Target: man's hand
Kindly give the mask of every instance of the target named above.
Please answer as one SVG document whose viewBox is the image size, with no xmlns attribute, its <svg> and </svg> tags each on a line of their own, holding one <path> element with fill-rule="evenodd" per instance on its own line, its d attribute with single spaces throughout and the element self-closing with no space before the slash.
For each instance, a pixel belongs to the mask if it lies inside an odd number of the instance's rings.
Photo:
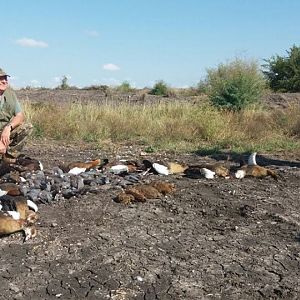
<svg viewBox="0 0 300 300">
<path fill-rule="evenodd" d="M 10 142 L 10 138 L 11 128 L 9 126 L 5 126 L 2 131 L 0 140 L 3 144 L 5 147 L 6 149 Z M 1 144 L 0 147 L 1 148 Z M 1 152 L 1 149 L 0 150 Z"/>
<path fill-rule="evenodd" d="M 6 149 L 7 149 L 1 141 L 0 142 L 0 155 L 5 154 L 6 153 Z"/>
</svg>

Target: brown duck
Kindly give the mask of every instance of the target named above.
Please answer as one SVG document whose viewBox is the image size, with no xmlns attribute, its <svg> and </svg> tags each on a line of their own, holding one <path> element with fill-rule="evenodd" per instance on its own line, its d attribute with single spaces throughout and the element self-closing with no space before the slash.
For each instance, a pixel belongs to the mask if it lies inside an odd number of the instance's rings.
<svg viewBox="0 0 300 300">
<path fill-rule="evenodd" d="M 96 159 L 94 160 L 83 162 L 82 161 L 72 162 L 66 165 L 62 165 L 60 166 L 63 171 L 66 172 L 72 172 L 72 170 L 77 169 L 81 169 L 83 173 L 84 172 L 97 167 L 97 168 L 101 168 L 102 167 L 108 163 L 108 159 Z M 76 174 L 76 171 L 75 172 Z"/>
<path fill-rule="evenodd" d="M 175 185 L 171 183 L 159 181 L 156 181 L 149 184 L 140 184 L 130 187 L 126 188 L 124 191 L 117 195 L 116 199 L 116 202 L 127 204 L 134 202 L 144 202 L 148 199 L 157 199 L 162 197 L 162 196 L 172 192 L 175 190 Z"/>
<path fill-rule="evenodd" d="M 276 180 L 278 180 L 278 175 L 276 171 L 271 170 L 271 169 L 260 166 L 257 164 L 256 159 L 257 152 L 253 152 L 249 156 L 247 164 L 242 165 L 235 173 L 235 177 L 239 179 L 246 177 L 253 177 L 262 178 L 268 176 L 270 176 Z"/>
<path fill-rule="evenodd" d="M 19 219 L 14 216 L 10 215 L 8 212 L 4 212 L 0 211 L 0 236 L 7 235 L 17 232 L 22 231 L 25 233 L 25 241 L 36 236 L 37 232 L 35 227 L 34 224 L 36 220 L 33 216 L 28 216 L 28 218 L 26 219 L 19 218 Z"/>
</svg>

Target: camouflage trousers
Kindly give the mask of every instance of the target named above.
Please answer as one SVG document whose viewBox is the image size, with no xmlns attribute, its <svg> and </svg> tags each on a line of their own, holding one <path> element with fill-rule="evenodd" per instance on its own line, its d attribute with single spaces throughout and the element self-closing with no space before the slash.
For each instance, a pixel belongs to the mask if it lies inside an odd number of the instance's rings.
<svg viewBox="0 0 300 300">
<path fill-rule="evenodd" d="M 11 141 L 7 149 L 7 154 L 12 157 L 15 158 L 19 156 L 23 148 L 28 137 L 29 137 L 33 130 L 33 128 L 32 124 L 28 123 L 24 123 L 14 128 L 11 132 L 10 139 Z"/>
</svg>

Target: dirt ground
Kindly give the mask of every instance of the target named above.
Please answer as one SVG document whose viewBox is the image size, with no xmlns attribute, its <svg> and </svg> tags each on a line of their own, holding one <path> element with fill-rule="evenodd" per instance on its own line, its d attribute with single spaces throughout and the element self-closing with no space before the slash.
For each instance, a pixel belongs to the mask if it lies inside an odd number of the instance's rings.
<svg viewBox="0 0 300 300">
<path fill-rule="evenodd" d="M 179 175 L 148 175 L 150 181 L 158 178 L 175 183 L 176 192 L 161 199 L 126 206 L 112 200 L 121 189 L 109 184 L 104 185 L 100 193 L 83 195 L 79 197 L 39 205 L 38 237 L 23 243 L 22 232 L 0 239 L 1 272 L 0 277 L 0 299 L 112 299 L 116 300 L 139 299 L 147 300 L 190 299 L 299 299 L 300 295 L 300 157 L 286 155 L 274 156 L 258 153 L 257 162 L 277 170 L 283 178 L 276 181 L 272 178 L 216 179 L 210 180 L 203 178 L 192 179 Z M 60 145 L 56 143 L 38 142 L 26 146 L 25 153 L 42 161 L 46 169 L 64 161 L 88 160 L 96 157 L 138 159 L 142 149 L 128 146 L 108 150 L 101 150 L 85 145 Z M 225 158 L 223 154 L 208 155 L 200 152 L 178 156 L 171 153 L 149 154 L 149 158 L 156 160 L 170 160 L 194 164 L 204 161 L 209 162 Z"/>
</svg>

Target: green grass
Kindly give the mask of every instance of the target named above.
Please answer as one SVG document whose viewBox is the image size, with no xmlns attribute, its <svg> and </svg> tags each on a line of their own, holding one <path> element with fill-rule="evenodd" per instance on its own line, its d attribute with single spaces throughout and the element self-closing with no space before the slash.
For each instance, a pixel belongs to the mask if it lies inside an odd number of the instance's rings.
<svg viewBox="0 0 300 300">
<path fill-rule="evenodd" d="M 185 102 L 160 103 L 147 106 L 125 104 L 117 106 L 113 105 L 98 105 L 94 103 L 80 104 L 76 103 L 60 105 L 42 104 L 37 105 L 27 102 L 23 103 L 27 119 L 35 126 L 34 138 L 50 138 L 59 140 L 92 142 L 98 144 L 100 148 L 103 142 L 137 144 L 142 145 L 150 151 L 169 150 L 179 152 L 193 151 L 201 149 L 222 149 L 230 147 L 235 151 L 239 152 L 251 150 L 272 152 L 281 151 L 300 151 L 300 128 L 299 123 L 300 107 L 294 107 L 284 110 L 275 110 L 269 111 L 258 107 L 238 112 L 228 112 L 219 110 L 206 103 L 196 104 Z"/>
</svg>

